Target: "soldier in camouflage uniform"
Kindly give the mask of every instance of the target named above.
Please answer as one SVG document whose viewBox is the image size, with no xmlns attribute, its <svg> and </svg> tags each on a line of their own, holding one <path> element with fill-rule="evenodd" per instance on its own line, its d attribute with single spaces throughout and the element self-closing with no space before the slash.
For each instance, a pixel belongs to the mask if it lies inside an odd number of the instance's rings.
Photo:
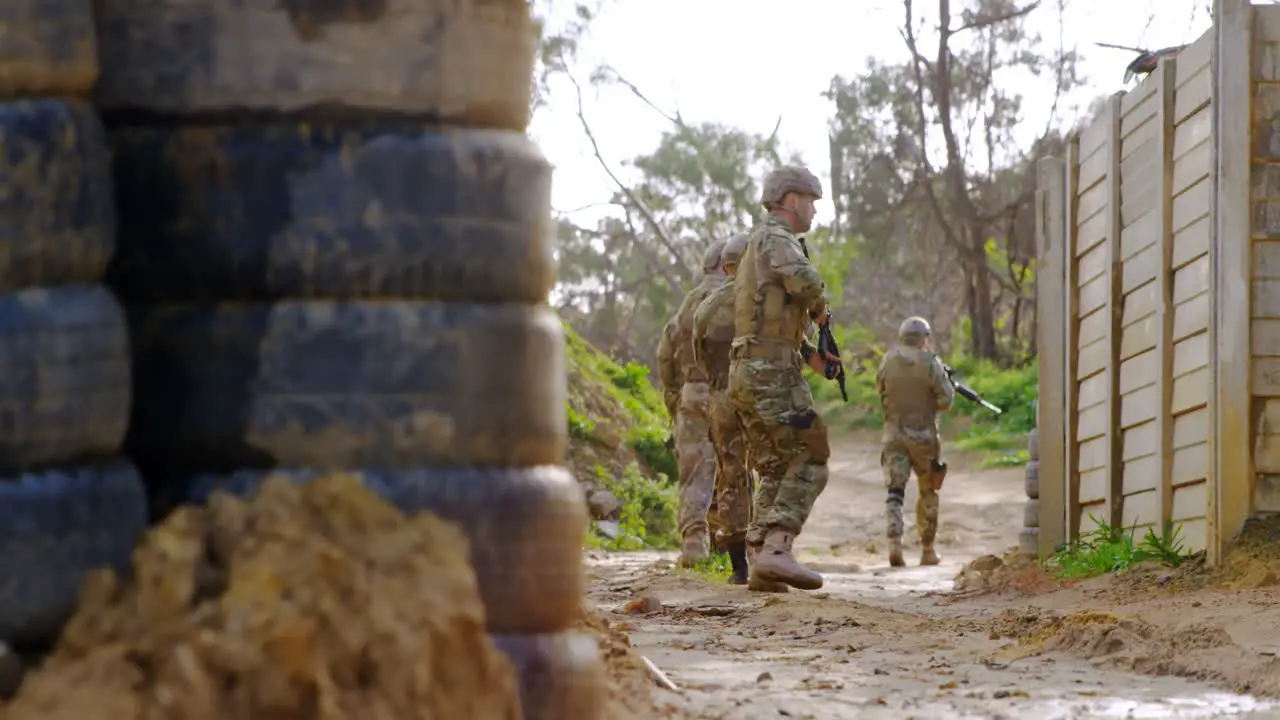
<svg viewBox="0 0 1280 720">
<path fill-rule="evenodd" d="M 658 367 L 668 407 L 675 422 L 675 448 L 678 465 L 680 498 L 677 523 L 682 537 L 680 564 L 688 568 L 709 553 L 707 517 L 714 489 L 715 455 L 710 440 L 709 417 L 710 391 L 705 373 L 694 362 L 692 338 L 695 311 L 704 298 L 720 284 L 723 278 L 719 260 L 725 241 L 717 241 L 708 248 L 703 260 L 704 274 L 664 328 L 658 351 Z"/>
<path fill-rule="evenodd" d="M 710 416 L 711 439 L 716 455 L 714 511 L 709 520 L 717 545 L 728 553 L 733 570 L 729 582 L 737 585 L 747 584 L 746 533 L 751 515 L 751 486 L 745 452 L 745 441 L 737 415 L 729 399 L 728 388 L 731 344 L 734 338 L 734 274 L 749 237 L 749 233 L 740 233 L 727 241 L 721 258 L 722 268 L 726 276 L 722 284 L 703 301 L 695 313 L 694 344 L 696 361 L 708 375 L 711 389 Z"/>
<path fill-rule="evenodd" d="M 807 258 L 797 234 L 809 230 L 815 211 L 814 202 L 822 197 L 821 183 L 809 170 L 799 167 L 783 167 L 768 174 L 763 184 L 761 202 L 769 212 L 767 219 L 753 230 L 736 273 L 734 292 L 735 339 L 732 344 L 729 388 L 731 400 L 745 431 L 751 463 L 761 476 L 754 500 L 754 516 L 747 533 L 747 552 L 750 568 L 748 588 L 775 591 L 783 584 L 802 589 L 820 589 L 823 577 L 797 562 L 792 547 L 815 502 L 827 484 L 830 449 L 825 425 L 814 407 L 811 392 L 801 369 L 806 362 L 820 372 L 827 362 L 806 339 L 812 321 L 822 322 L 827 312 L 824 282 Z"/>
<path fill-rule="evenodd" d="M 937 530 L 940 488 L 946 473 L 946 465 L 941 462 L 941 448 L 937 422 L 937 413 L 949 409 L 954 400 L 955 390 L 940 361 L 929 350 L 930 325 L 923 318 L 910 317 L 899 328 L 900 344 L 884 356 L 877 373 L 877 385 L 885 416 L 881 462 L 888 494 L 886 509 L 890 564 L 895 567 L 905 566 L 902 553 L 903 509 L 906 488 L 913 469 L 917 477 L 918 497 L 916 508 L 916 520 L 922 548 L 921 565 L 936 565 L 941 561 L 934 548 Z"/>
</svg>

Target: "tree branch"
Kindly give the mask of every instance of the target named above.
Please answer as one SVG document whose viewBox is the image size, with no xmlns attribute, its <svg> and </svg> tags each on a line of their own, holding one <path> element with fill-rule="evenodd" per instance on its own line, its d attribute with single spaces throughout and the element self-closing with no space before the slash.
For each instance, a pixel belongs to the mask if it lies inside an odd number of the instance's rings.
<svg viewBox="0 0 1280 720">
<path fill-rule="evenodd" d="M 953 29 L 948 28 L 950 21 L 949 15 L 945 15 L 940 18 L 941 22 L 946 24 L 942 27 L 942 32 L 948 35 L 955 35 L 967 30 L 987 28 L 1000 23 L 1026 16 L 1038 8 L 1041 4 L 1040 0 L 1037 0 L 1025 6 L 1005 13 L 990 15 L 977 15 L 971 20 Z"/>
<path fill-rule="evenodd" d="M 582 90 L 576 78 L 571 73 L 565 72 L 566 76 L 574 86 L 577 94 L 577 106 L 576 113 L 585 134 L 592 147 L 594 155 L 598 163 L 615 184 L 626 199 L 641 215 L 653 230 L 662 244 L 677 262 L 676 264 L 683 280 L 691 282 L 693 277 L 667 231 L 652 212 L 629 186 L 625 184 L 609 166 L 603 156 L 597 139 L 585 115 Z"/>
</svg>

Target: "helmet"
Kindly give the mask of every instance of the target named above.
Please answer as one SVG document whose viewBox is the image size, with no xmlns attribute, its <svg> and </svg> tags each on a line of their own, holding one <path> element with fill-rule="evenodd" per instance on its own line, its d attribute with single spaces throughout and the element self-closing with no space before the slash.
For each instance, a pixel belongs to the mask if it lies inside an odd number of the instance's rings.
<svg viewBox="0 0 1280 720">
<path fill-rule="evenodd" d="M 725 240 L 719 240 L 712 243 L 707 249 L 703 257 L 703 269 L 705 273 L 712 273 L 721 271 L 721 262 L 722 252 L 726 244 Z"/>
<path fill-rule="evenodd" d="M 931 335 L 931 327 L 926 319 L 916 316 L 912 316 L 903 321 L 899 328 L 898 334 L 900 339 L 911 344 L 919 343 Z"/>
<path fill-rule="evenodd" d="M 764 179 L 761 197 L 761 203 L 767 208 L 780 202 L 785 195 L 790 192 L 797 192 L 811 195 L 817 198 L 822 198 L 823 194 L 821 182 L 814 174 L 804 167 L 796 166 L 783 166 L 769 173 Z"/>
<path fill-rule="evenodd" d="M 732 236 L 725 244 L 722 252 L 721 265 L 733 264 L 735 265 L 740 261 L 742 256 L 745 252 L 750 235 L 749 233 L 743 232 Z"/>
</svg>

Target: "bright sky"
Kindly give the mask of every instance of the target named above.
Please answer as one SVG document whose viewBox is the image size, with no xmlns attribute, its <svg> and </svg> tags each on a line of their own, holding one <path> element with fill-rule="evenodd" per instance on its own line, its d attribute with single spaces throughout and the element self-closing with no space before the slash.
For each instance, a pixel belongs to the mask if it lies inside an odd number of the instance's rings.
<svg viewBox="0 0 1280 720">
<path fill-rule="evenodd" d="M 627 179 L 621 161 L 652 151 L 669 122 L 620 86 L 597 93 L 585 83 L 592 68 L 606 62 L 643 91 L 656 104 L 692 122 L 717 122 L 768 135 L 781 117 L 779 136 L 786 147 L 799 152 L 828 187 L 827 123 L 832 104 L 821 96 L 834 74 L 857 75 L 869 55 L 897 61 L 906 55 L 898 30 L 903 18 L 901 0 L 793 0 L 789 3 L 761 0 L 610 0 L 591 28 L 574 74 L 585 87 L 585 111 L 610 166 Z M 1064 0 L 1063 41 L 1082 52 L 1087 88 L 1071 101 L 1081 107 L 1097 96 L 1121 90 L 1124 68 L 1134 53 L 1095 47 L 1094 41 L 1155 49 L 1194 41 L 1210 27 L 1206 0 Z M 529 131 L 555 166 L 553 207 L 582 225 L 592 225 L 615 188 L 598 164 L 576 116 L 576 94 L 567 80 L 554 84 L 549 108 L 540 111 Z M 1052 79 L 1020 88 L 1035 135 L 1044 126 L 1053 97 Z M 1057 47 L 1059 32 L 1057 0 L 1046 0 L 1031 18 L 1048 47 Z M 831 217 L 829 199 L 819 204 L 819 223 Z M 917 7 L 937 7 L 931 0 L 916 0 Z M 1070 103 L 1063 109 L 1075 119 Z"/>
</svg>

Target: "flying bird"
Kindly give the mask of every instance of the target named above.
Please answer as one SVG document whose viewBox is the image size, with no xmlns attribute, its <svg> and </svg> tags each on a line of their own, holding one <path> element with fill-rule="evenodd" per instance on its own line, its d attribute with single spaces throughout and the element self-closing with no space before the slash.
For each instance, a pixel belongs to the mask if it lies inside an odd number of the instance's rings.
<svg viewBox="0 0 1280 720">
<path fill-rule="evenodd" d="M 1101 47 L 1133 51 L 1140 54 L 1126 68 L 1124 83 L 1129 83 L 1136 75 L 1147 75 L 1156 69 L 1161 58 L 1174 56 L 1184 48 L 1185 44 L 1165 48 L 1153 51 L 1139 48 L 1102 43 L 1094 43 Z"/>
</svg>

